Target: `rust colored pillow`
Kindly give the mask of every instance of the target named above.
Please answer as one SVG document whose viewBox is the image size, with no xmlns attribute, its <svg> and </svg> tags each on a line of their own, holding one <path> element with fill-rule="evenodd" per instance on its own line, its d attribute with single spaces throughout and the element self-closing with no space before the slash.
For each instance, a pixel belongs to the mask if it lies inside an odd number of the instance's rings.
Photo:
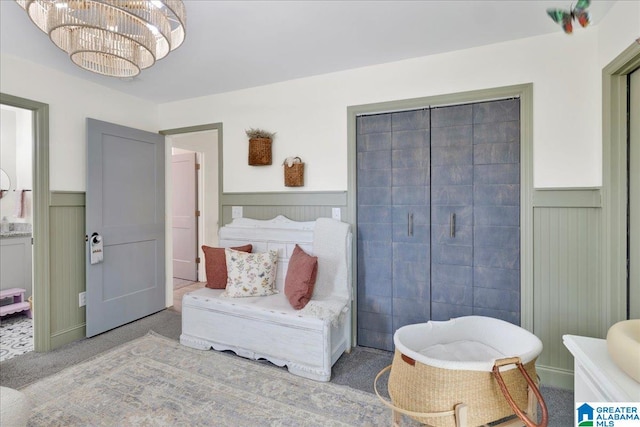
<svg viewBox="0 0 640 427">
<path fill-rule="evenodd" d="M 214 289 L 225 289 L 227 281 L 227 270 L 225 254 L 225 248 L 217 248 L 204 245 L 202 246 L 205 256 L 205 267 L 207 282 L 206 287 Z M 251 243 L 243 246 L 230 248 L 239 251 L 251 253 L 252 249 Z"/>
<path fill-rule="evenodd" d="M 285 287 L 284 291 L 287 298 L 294 309 L 299 310 L 305 307 L 311 298 L 313 293 L 317 274 L 318 258 L 307 254 L 303 249 L 296 245 L 290 259 L 285 280 Z"/>
</svg>

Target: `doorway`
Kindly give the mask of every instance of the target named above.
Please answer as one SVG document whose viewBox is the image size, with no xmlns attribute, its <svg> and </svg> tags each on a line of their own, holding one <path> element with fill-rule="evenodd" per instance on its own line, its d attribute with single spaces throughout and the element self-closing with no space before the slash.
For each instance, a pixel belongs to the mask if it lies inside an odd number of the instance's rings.
<svg viewBox="0 0 640 427">
<path fill-rule="evenodd" d="M 30 306 L 33 292 L 32 255 L 32 235 L 33 217 L 32 213 L 33 177 L 33 114 L 31 110 L 4 105 L 0 105 L 0 125 L 2 134 L 0 140 L 0 216 L 1 220 L 0 239 L 0 309 L 3 315 L 0 327 L 0 361 L 8 359 L 32 351 L 34 347 L 32 313 Z"/>
<path fill-rule="evenodd" d="M 31 135 L 31 180 L 32 244 L 31 248 L 32 260 L 32 303 L 33 347 L 36 352 L 44 352 L 50 350 L 51 340 L 49 324 L 50 305 L 49 298 L 49 212 L 48 208 L 49 194 L 49 108 L 47 104 L 6 94 L 0 92 L 0 104 L 25 110 L 31 112 L 30 129 L 25 131 Z"/>
<path fill-rule="evenodd" d="M 629 228 L 629 155 L 630 133 L 632 124 L 628 116 L 632 95 L 629 90 L 630 77 L 640 66 L 640 44 L 634 42 L 603 69 L 603 186 L 602 190 L 603 220 L 603 248 L 602 252 L 603 268 L 602 282 L 603 286 L 602 294 L 598 296 L 605 302 L 607 310 L 604 319 L 606 328 L 619 321 L 639 316 L 640 295 L 636 292 L 640 284 L 631 282 L 629 275 L 632 264 L 637 267 L 639 261 L 637 256 L 629 257 L 630 235 L 637 237 L 638 231 Z"/>
<path fill-rule="evenodd" d="M 202 245 L 211 246 L 217 246 L 218 238 L 219 199 L 221 176 L 219 161 L 222 157 L 221 136 L 221 123 L 201 126 L 161 131 L 160 133 L 166 135 L 167 161 L 171 160 L 173 153 L 195 153 L 198 165 L 197 174 L 197 202 L 199 214 L 197 218 L 197 276 L 195 281 L 185 281 L 176 276 L 173 252 L 175 236 L 172 221 L 168 223 L 166 232 L 168 253 L 167 259 L 168 295 L 171 299 L 167 301 L 167 306 L 173 306 L 176 311 L 181 311 L 181 299 L 183 294 L 203 286 L 206 282 L 205 261 Z M 172 212 L 175 204 L 179 199 L 174 192 L 172 164 L 167 164 L 167 212 Z"/>
</svg>

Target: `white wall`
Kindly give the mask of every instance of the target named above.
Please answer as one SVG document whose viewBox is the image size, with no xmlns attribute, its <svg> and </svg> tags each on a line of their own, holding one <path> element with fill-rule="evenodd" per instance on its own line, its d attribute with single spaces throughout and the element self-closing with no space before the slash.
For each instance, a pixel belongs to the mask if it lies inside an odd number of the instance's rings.
<svg viewBox="0 0 640 427">
<path fill-rule="evenodd" d="M 639 2 L 622 2 L 611 9 L 614 17 L 606 27 L 577 28 L 573 35 L 567 36 L 562 32 L 471 49 L 290 81 L 276 84 L 160 105 L 160 123 L 164 129 L 214 122 L 224 122 L 224 192 L 342 190 L 347 189 L 347 106 L 421 97 L 532 82 L 534 86 L 534 186 L 539 187 L 599 187 L 602 181 L 601 130 L 601 62 L 614 58 L 638 36 Z M 247 166 L 248 143 L 243 131 L 250 127 L 261 127 L 277 133 L 273 146 L 273 165 L 258 167 Z M 306 165 L 305 188 L 287 189 L 283 184 L 281 161 L 287 156 L 301 156 Z M 617 15 L 624 15 L 625 19 L 618 23 Z"/>
<path fill-rule="evenodd" d="M 567 186 L 598 186 L 601 181 L 599 82 L 600 74 L 597 64 L 597 31 L 591 28 L 568 37 L 561 33 L 471 49 L 285 82 L 251 89 L 160 105 L 160 121 L 164 129 L 214 122 L 224 122 L 224 192 L 284 191 L 281 162 L 287 156 L 300 156 L 306 163 L 305 190 L 347 190 L 347 106 L 435 95 L 534 82 L 534 178 L 536 187 Z M 274 166 L 251 167 L 247 165 L 247 142 L 243 129 L 260 126 L 277 133 L 273 146 Z"/>
<path fill-rule="evenodd" d="M 636 40 L 640 37 L 640 1 L 634 0 L 619 0 L 613 6 L 598 26 L 599 32 L 598 48 L 599 54 L 599 62 L 600 68 L 604 68 L 608 64 L 620 53 Z"/>
<path fill-rule="evenodd" d="M 2 71 L 0 75 L 0 89 L 3 93 L 49 104 L 50 136 L 50 190 L 84 191 L 86 178 L 86 117 L 92 118 L 154 132 L 159 131 L 157 105 L 95 84 L 81 79 L 75 78 L 37 64 L 25 61 L 9 55 L 1 55 Z"/>
</svg>

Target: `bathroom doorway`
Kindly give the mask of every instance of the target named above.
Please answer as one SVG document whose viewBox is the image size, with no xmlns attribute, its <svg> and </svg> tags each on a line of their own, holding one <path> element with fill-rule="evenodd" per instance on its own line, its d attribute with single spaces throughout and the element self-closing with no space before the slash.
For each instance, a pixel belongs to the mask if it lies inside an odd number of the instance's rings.
<svg viewBox="0 0 640 427">
<path fill-rule="evenodd" d="M 32 248 L 33 212 L 33 183 L 34 179 L 33 160 L 34 137 L 33 126 L 33 111 L 1 103 L 0 108 L 0 126 L 1 130 L 0 147 L 0 311 L 0 362 L 34 350 L 33 305 L 33 252 Z"/>
</svg>

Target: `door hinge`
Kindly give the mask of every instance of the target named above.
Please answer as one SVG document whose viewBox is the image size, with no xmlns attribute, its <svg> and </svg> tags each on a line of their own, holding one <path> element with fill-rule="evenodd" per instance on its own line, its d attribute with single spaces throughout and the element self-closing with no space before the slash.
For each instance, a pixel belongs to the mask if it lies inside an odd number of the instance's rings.
<svg viewBox="0 0 640 427">
<path fill-rule="evenodd" d="M 195 169 L 198 170 L 200 170 L 200 164 L 196 163 L 195 165 Z"/>
<path fill-rule="evenodd" d="M 201 260 L 200 257 L 197 257 L 195 261 L 197 265 L 198 264 L 202 261 Z"/>
<path fill-rule="evenodd" d="M 196 210 L 195 215 L 197 217 L 201 216 L 200 215 L 200 211 L 198 210 Z"/>
</svg>

